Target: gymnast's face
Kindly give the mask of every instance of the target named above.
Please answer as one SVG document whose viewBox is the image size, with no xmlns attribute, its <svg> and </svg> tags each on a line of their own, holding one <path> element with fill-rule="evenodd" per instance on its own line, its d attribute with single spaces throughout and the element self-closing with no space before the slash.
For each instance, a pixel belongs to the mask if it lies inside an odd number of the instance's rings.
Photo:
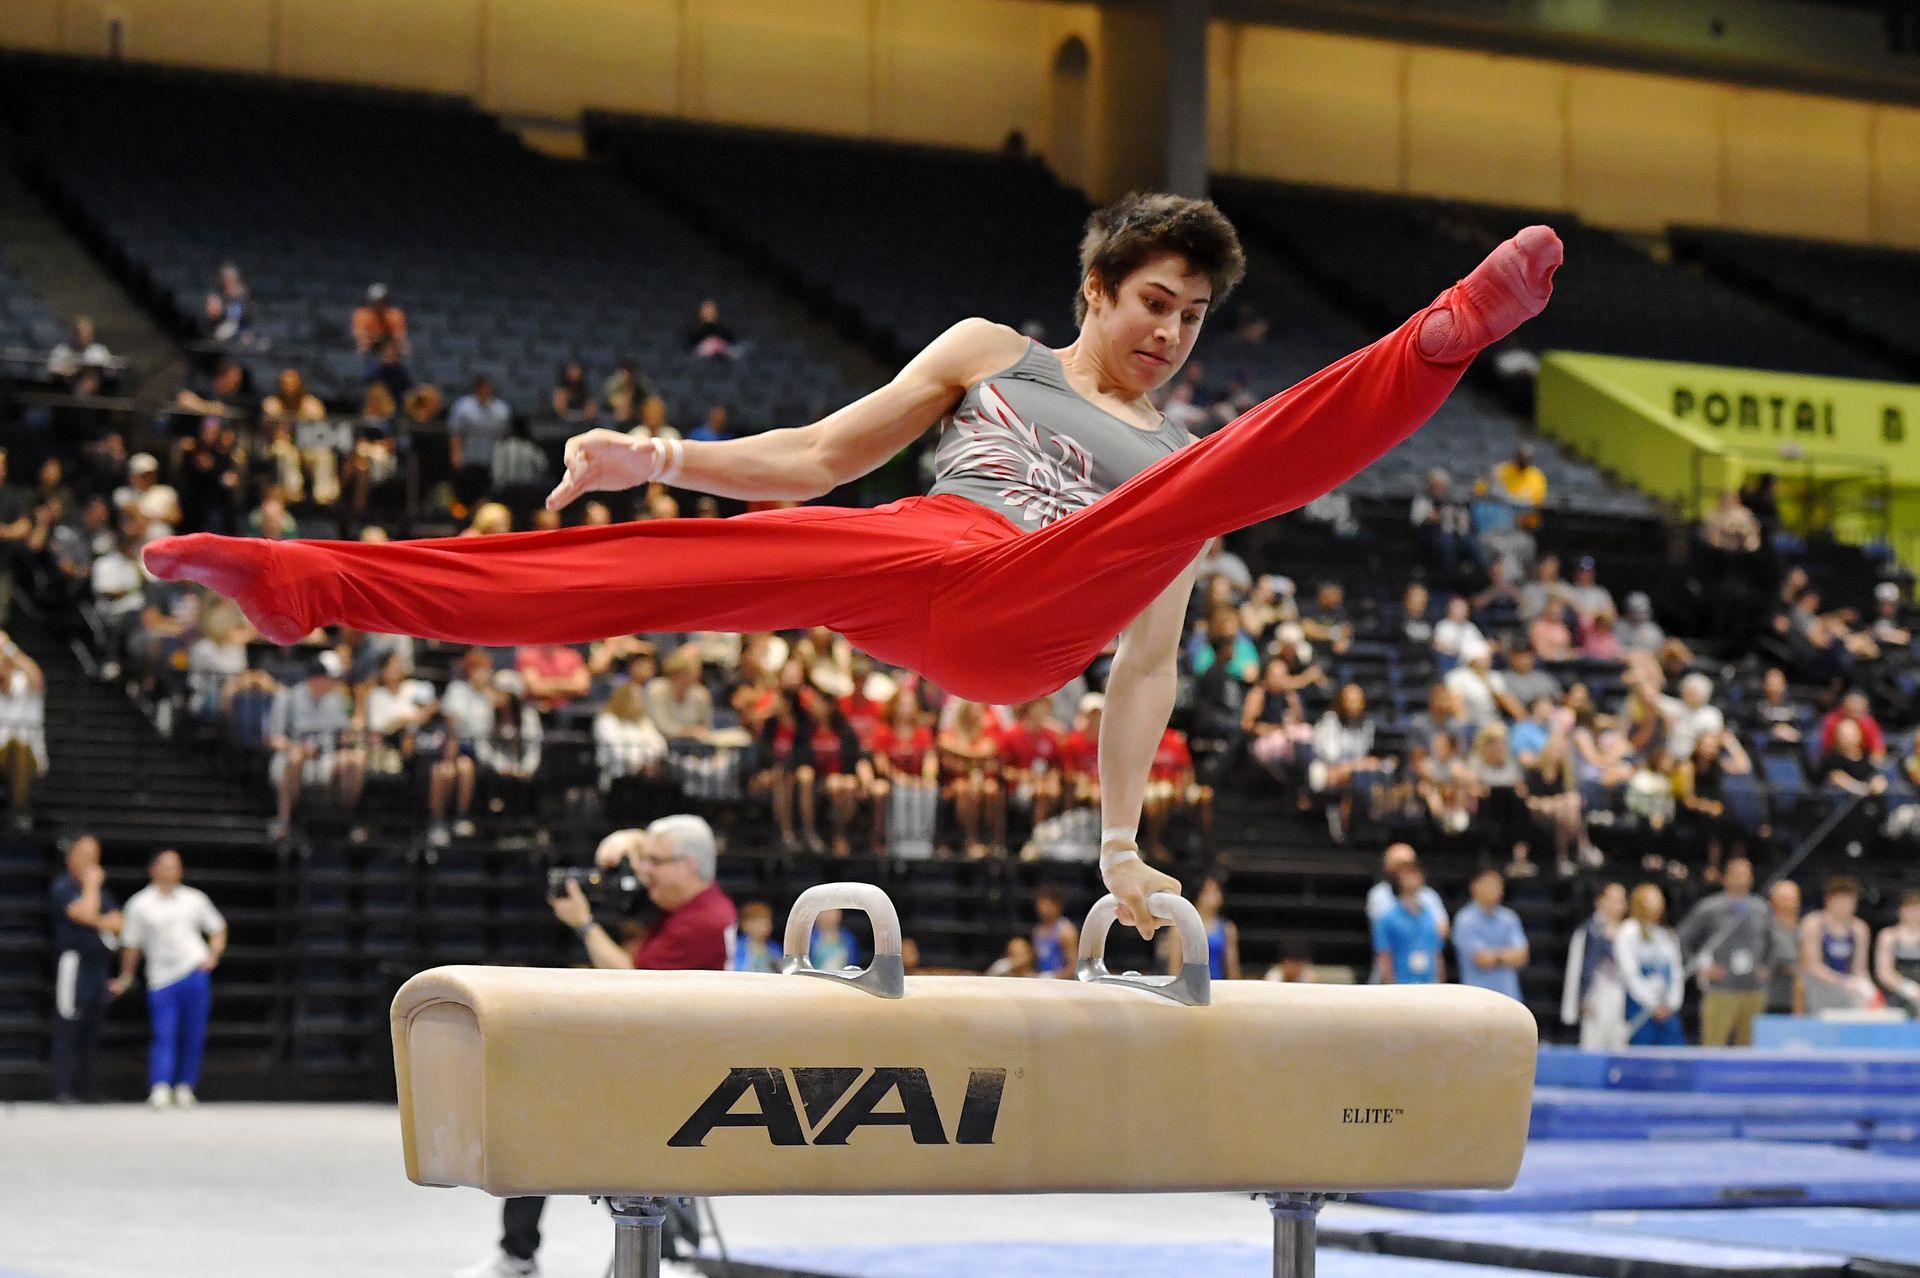
<svg viewBox="0 0 1920 1278">
<path fill-rule="evenodd" d="M 1204 323 L 1214 289 L 1210 277 L 1193 269 L 1184 257 L 1172 253 L 1155 256 L 1121 280 L 1111 297 L 1096 274 L 1090 273 L 1083 284 L 1088 309 L 1082 332 L 1105 354 L 1105 371 L 1124 388 L 1139 396 L 1166 384 L 1184 365 Z"/>
</svg>

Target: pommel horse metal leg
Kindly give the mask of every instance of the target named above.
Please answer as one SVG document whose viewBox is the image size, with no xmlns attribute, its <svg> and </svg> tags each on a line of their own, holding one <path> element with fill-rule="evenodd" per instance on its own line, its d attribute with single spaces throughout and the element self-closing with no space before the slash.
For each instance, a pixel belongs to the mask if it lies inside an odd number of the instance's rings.
<svg viewBox="0 0 1920 1278">
<path fill-rule="evenodd" d="M 615 1225 L 615 1247 L 611 1278 L 659 1278 L 662 1252 L 662 1229 L 666 1208 L 665 1199 L 653 1196 L 613 1196 L 608 1199 Z"/>
<path fill-rule="evenodd" d="M 1274 1245 L 1273 1278 L 1314 1278 L 1317 1225 L 1317 1216 L 1325 1200 L 1323 1195 L 1299 1193 L 1273 1193 L 1266 1196 L 1274 1221 Z"/>
</svg>

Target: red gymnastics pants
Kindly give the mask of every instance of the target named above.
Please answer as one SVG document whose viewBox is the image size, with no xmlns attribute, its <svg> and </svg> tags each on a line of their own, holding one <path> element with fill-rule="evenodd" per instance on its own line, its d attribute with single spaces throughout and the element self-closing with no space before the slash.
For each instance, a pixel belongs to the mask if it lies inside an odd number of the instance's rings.
<svg viewBox="0 0 1920 1278">
<path fill-rule="evenodd" d="M 1230 425 L 1158 462 L 1097 502 L 1034 531 L 1022 531 L 996 512 L 955 496 L 913 497 L 870 509 L 799 507 L 718 519 L 673 519 L 546 531 L 381 543 L 298 541 L 274 543 L 268 566 L 235 597 L 264 630 L 298 634 L 328 624 L 477 645 L 575 643 L 626 633 L 832 628 L 878 659 L 918 671 L 952 694 L 986 703 L 1009 703 L 1050 694 L 1075 676 L 1197 557 L 1206 540 L 1295 509 L 1342 484 L 1425 422 L 1460 380 L 1472 350 L 1441 365 L 1421 355 L 1415 338 L 1428 308 L 1392 333 L 1250 410 Z"/>
</svg>

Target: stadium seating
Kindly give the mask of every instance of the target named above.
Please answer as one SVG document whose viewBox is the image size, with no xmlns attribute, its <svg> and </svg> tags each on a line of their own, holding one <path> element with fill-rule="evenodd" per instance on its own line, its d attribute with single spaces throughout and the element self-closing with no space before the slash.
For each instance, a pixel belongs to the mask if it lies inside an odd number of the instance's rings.
<svg viewBox="0 0 1920 1278">
<path fill-rule="evenodd" d="M 409 319 L 414 376 L 457 392 L 476 372 L 492 372 L 508 402 L 523 413 L 542 412 L 561 363 L 584 360 L 594 385 L 626 356 L 662 386 L 674 423 L 698 421 L 711 401 L 729 401 L 742 428 L 803 419 L 854 392 L 815 341 L 749 309 L 741 300 L 744 272 L 717 274 L 697 235 L 597 166 L 545 157 L 528 150 L 485 115 L 451 100 L 139 69 L 111 70 L 18 58 L 0 78 L 48 184 L 182 331 L 193 330 L 218 266 L 232 260 L 247 277 L 266 349 L 235 348 L 257 383 L 292 363 L 342 408 L 358 406 L 363 362 L 349 339 L 350 316 L 371 282 L 384 282 Z M 683 335 L 705 297 L 713 297 L 752 347 L 746 360 L 697 359 L 685 354 Z"/>
</svg>

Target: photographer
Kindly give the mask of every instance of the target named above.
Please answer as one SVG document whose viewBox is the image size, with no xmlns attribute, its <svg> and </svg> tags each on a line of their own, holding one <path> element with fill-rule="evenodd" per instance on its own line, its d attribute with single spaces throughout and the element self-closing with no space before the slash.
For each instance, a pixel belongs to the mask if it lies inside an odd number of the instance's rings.
<svg viewBox="0 0 1920 1278">
<path fill-rule="evenodd" d="M 734 903 L 714 882 L 717 851 L 713 830 L 702 817 L 676 814 L 656 820 L 643 830 L 620 830 L 604 838 L 595 853 L 595 863 L 602 871 L 629 869 L 664 916 L 647 928 L 631 951 L 620 944 L 592 917 L 592 905 L 575 879 L 567 881 L 565 894 L 550 901 L 556 917 L 579 936 L 595 968 L 659 970 L 723 970 L 726 966 L 737 918 Z M 510 1198 L 503 1204 L 503 1233 L 498 1256 L 459 1273 L 455 1278 L 525 1278 L 538 1272 L 535 1260 L 544 1198 Z"/>
</svg>

